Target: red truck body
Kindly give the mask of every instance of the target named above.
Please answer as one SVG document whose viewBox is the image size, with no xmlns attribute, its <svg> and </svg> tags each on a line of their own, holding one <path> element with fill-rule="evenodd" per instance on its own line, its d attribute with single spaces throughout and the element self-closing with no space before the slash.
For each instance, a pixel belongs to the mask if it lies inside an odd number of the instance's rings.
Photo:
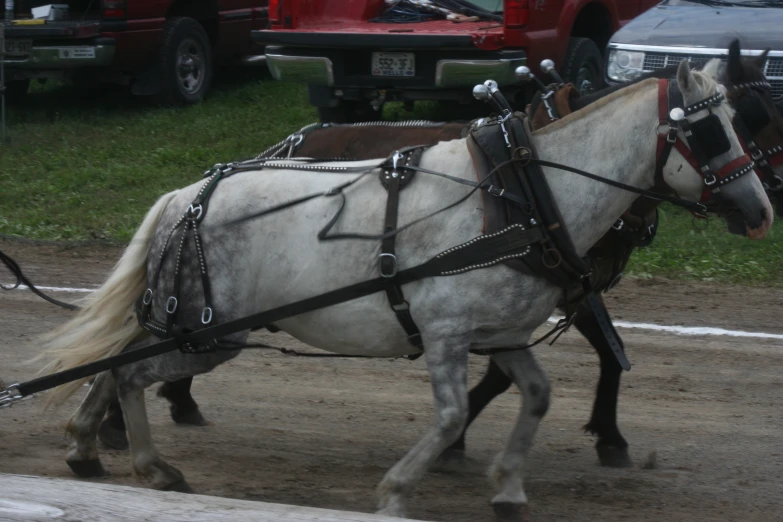
<svg viewBox="0 0 783 522">
<path fill-rule="evenodd" d="M 633 18 L 656 4 L 658 0 L 498 0 L 497 22 L 490 19 L 456 22 L 444 19 L 406 23 L 380 23 L 373 21 L 386 7 L 384 0 L 270 0 L 270 29 L 253 32 L 253 39 L 268 46 L 267 58 L 272 74 L 280 80 L 303 81 L 309 85 L 311 102 L 318 107 L 322 117 L 336 121 L 358 120 L 373 114 L 365 109 L 368 103 L 376 108 L 389 100 L 448 99 L 468 103 L 472 86 L 479 78 L 494 79 L 522 103 L 530 90 L 518 84 L 513 70 L 524 63 L 539 75 L 538 66 L 543 59 L 553 59 L 567 80 L 577 82 L 585 91 L 602 84 L 602 52 L 613 33 Z M 378 74 L 375 53 L 396 53 L 415 65 L 408 70 L 409 77 L 388 77 Z M 479 4 L 485 7 L 490 3 L 485 0 Z"/>
<path fill-rule="evenodd" d="M 74 78 L 90 82 L 106 80 L 130 84 L 137 94 L 158 95 L 165 104 L 192 103 L 201 99 L 207 91 L 214 66 L 263 55 L 263 47 L 250 39 L 251 31 L 268 27 L 268 1 L 264 0 L 74 0 L 63 2 L 69 6 L 68 17 L 31 25 L 31 8 L 42 4 L 39 0 L 16 0 L 13 19 L 8 15 L 4 21 L 8 53 L 5 60 L 11 91 L 24 92 L 31 78 Z"/>
</svg>

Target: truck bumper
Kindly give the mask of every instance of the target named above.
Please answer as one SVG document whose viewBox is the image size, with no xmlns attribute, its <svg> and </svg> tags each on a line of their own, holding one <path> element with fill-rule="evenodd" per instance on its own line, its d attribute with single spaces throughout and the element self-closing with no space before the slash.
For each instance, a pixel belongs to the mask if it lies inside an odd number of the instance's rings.
<svg viewBox="0 0 783 522">
<path fill-rule="evenodd" d="M 113 42 L 106 42 L 94 45 L 33 45 L 29 55 L 22 58 L 7 57 L 5 61 L 6 65 L 9 69 L 71 69 L 89 67 L 100 67 L 112 65 L 116 47 Z"/>
<path fill-rule="evenodd" d="M 403 78 L 371 76 L 368 52 L 364 51 L 358 54 L 352 51 L 327 50 L 322 52 L 310 49 L 269 46 L 266 50 L 267 63 L 271 74 L 275 79 L 288 82 L 298 82 L 327 87 L 377 87 L 397 89 L 434 89 L 471 88 L 476 84 L 491 78 L 501 85 L 510 85 L 518 82 L 514 72 L 517 67 L 526 63 L 525 51 L 504 51 L 494 52 L 474 51 L 469 58 L 462 58 L 467 52 L 441 52 L 429 50 L 403 50 L 415 54 L 417 62 L 416 76 Z"/>
</svg>

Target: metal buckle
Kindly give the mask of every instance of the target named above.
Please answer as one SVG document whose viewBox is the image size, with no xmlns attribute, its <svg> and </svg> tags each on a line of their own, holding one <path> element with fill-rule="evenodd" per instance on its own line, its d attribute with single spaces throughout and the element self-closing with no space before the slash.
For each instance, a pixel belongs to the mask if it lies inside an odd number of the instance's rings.
<svg viewBox="0 0 783 522">
<path fill-rule="evenodd" d="M 379 256 L 379 270 L 381 277 L 386 278 L 391 278 L 397 275 L 397 259 L 395 255 L 390 253 L 381 253 Z M 384 257 L 390 259 L 392 264 L 392 269 L 390 273 L 385 273 L 383 267 L 383 261 Z"/>
<path fill-rule="evenodd" d="M 142 302 L 144 305 L 148 305 L 152 302 L 153 296 L 153 292 L 151 288 L 148 288 L 145 292 L 143 297 Z"/>
<path fill-rule="evenodd" d="M 617 220 L 612 226 L 613 229 L 619 231 L 624 227 L 624 221 L 620 218 L 617 219 Z"/>
<path fill-rule="evenodd" d="M 187 211 L 188 217 L 193 218 L 198 221 L 203 214 L 203 208 L 201 204 L 196 204 L 194 207 L 194 204 L 190 204 Z"/>
<path fill-rule="evenodd" d="M 711 186 L 718 182 L 718 178 L 717 177 L 713 172 L 709 172 L 704 178 L 705 185 L 710 186 Z"/>
<path fill-rule="evenodd" d="M 19 383 L 15 383 L 8 386 L 4 391 L 0 391 L 0 409 L 11 406 L 15 403 L 23 399 L 24 397 L 18 390 Z"/>
<path fill-rule="evenodd" d="M 170 296 L 167 301 L 166 308 L 166 312 L 170 314 L 173 314 L 176 310 L 178 305 L 178 301 L 176 297 L 172 296 Z"/>
<path fill-rule="evenodd" d="M 213 311 L 212 311 L 211 307 L 205 307 L 202 311 L 201 320 L 202 324 L 206 325 L 210 323 L 212 319 L 213 315 Z"/>
<path fill-rule="evenodd" d="M 666 140 L 667 142 L 672 144 L 676 143 L 677 139 L 678 128 L 676 127 L 669 126 L 669 130 L 667 134 Z"/>
<path fill-rule="evenodd" d="M 505 191 L 505 189 L 499 189 L 494 186 L 495 185 L 490 185 L 490 186 L 487 190 L 488 193 L 494 196 L 498 196 L 499 197 L 503 195 Z"/>
<path fill-rule="evenodd" d="M 761 151 L 758 147 L 754 146 L 756 145 L 752 142 L 748 144 L 749 148 L 751 148 L 751 159 L 755 161 L 758 161 L 762 159 L 764 155 L 763 151 Z"/>
</svg>

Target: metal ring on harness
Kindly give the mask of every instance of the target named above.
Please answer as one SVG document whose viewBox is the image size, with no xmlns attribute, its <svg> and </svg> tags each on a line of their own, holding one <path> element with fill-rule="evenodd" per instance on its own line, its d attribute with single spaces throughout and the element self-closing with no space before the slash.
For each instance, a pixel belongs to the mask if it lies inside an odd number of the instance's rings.
<svg viewBox="0 0 783 522">
<path fill-rule="evenodd" d="M 143 297 L 141 302 L 145 305 L 149 305 L 152 301 L 153 297 L 153 292 L 151 288 L 148 288 L 145 292 Z"/>
<path fill-rule="evenodd" d="M 203 208 L 201 204 L 198 204 L 195 206 L 191 203 L 187 211 L 188 217 L 193 218 L 198 221 L 200 220 L 203 214 Z"/>
<path fill-rule="evenodd" d="M 512 157 L 517 160 L 522 160 L 523 162 L 520 166 L 524 167 L 530 164 L 533 156 L 530 148 L 522 146 L 515 148 L 512 153 Z"/>
<path fill-rule="evenodd" d="M 202 311 L 201 320 L 202 324 L 208 325 L 212 320 L 213 314 L 211 307 L 205 307 Z"/>
<path fill-rule="evenodd" d="M 559 251 L 555 248 L 551 247 L 545 247 L 542 252 L 541 259 L 542 262 L 547 268 L 552 269 L 559 267 L 562 262 L 562 256 Z M 552 264 L 548 263 L 548 258 L 553 260 Z"/>
<path fill-rule="evenodd" d="M 709 220 L 707 216 L 700 216 L 694 213 L 692 216 L 692 225 L 694 229 L 701 231 L 706 230 L 709 226 Z M 703 226 L 696 226 L 699 221 L 705 222 Z"/>
<path fill-rule="evenodd" d="M 24 396 L 18 391 L 19 383 L 9 385 L 4 391 L 0 391 L 0 409 L 7 407 L 9 407 L 16 402 L 22 400 Z"/>
<path fill-rule="evenodd" d="M 174 296 L 170 296 L 167 301 L 166 306 L 166 312 L 170 314 L 173 314 L 176 310 L 178 305 L 178 301 L 176 297 Z"/>
<path fill-rule="evenodd" d="M 395 255 L 390 253 L 381 253 L 379 256 L 379 270 L 381 277 L 386 278 L 392 278 L 396 276 L 397 272 L 397 259 Z M 384 259 L 388 259 L 391 263 L 391 271 L 387 272 L 384 271 Z"/>
</svg>

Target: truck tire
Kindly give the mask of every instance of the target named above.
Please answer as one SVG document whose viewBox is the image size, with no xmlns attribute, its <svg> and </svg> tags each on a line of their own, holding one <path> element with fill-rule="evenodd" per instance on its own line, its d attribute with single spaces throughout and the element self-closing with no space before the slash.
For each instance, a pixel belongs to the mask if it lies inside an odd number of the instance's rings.
<svg viewBox="0 0 783 522">
<path fill-rule="evenodd" d="M 380 111 L 375 111 L 368 102 L 354 101 L 349 101 L 343 100 L 335 107 L 317 107 L 319 118 L 322 123 L 354 123 L 379 120 L 382 118 Z"/>
<path fill-rule="evenodd" d="M 7 82 L 5 85 L 5 95 L 8 100 L 12 100 L 21 98 L 26 95 L 29 89 L 30 85 L 30 79 L 25 79 L 23 80 L 18 80 Z"/>
<path fill-rule="evenodd" d="M 204 29 L 196 20 L 187 17 L 169 18 L 164 27 L 163 41 L 159 54 L 161 89 L 155 96 L 158 103 L 168 106 L 177 106 L 193 104 L 202 100 L 209 87 L 212 77 L 212 51 L 209 39 Z"/>
<path fill-rule="evenodd" d="M 602 88 L 604 84 L 603 77 L 603 60 L 602 55 L 596 44 L 590 39 L 578 37 L 570 37 L 564 65 L 561 70 L 561 75 L 565 81 L 573 84 L 581 94 L 586 94 Z"/>
</svg>

